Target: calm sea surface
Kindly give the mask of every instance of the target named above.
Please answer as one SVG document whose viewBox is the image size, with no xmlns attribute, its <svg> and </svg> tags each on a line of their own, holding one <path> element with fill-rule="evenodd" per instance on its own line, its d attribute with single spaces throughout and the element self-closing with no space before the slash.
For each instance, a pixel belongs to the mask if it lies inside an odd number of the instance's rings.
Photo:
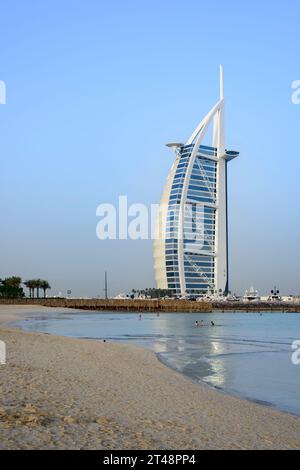
<svg viewBox="0 0 300 470">
<path fill-rule="evenodd" d="M 291 359 L 292 350 L 291 345 L 294 340 L 300 340 L 300 314 L 264 313 L 246 313 L 180 314 L 176 313 L 142 314 L 141 320 L 138 313 L 86 312 L 81 311 L 62 313 L 57 309 L 52 313 L 47 314 L 32 312 L 26 320 L 19 321 L 15 324 L 25 330 L 82 338 L 104 339 L 129 343 L 142 346 L 155 351 L 161 361 L 197 382 L 206 384 L 232 394 L 238 395 L 300 415 L 300 366 L 293 365 Z M 204 321 L 204 326 L 195 327 L 195 320 Z M 212 319 L 216 326 L 209 326 Z"/>
</svg>

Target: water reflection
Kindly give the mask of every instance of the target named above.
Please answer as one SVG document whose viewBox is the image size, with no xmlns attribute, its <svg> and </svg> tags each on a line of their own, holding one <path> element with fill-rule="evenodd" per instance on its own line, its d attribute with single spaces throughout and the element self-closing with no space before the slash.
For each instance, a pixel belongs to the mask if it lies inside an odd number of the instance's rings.
<svg viewBox="0 0 300 470">
<path fill-rule="evenodd" d="M 300 367 L 292 366 L 290 359 L 292 339 L 298 339 L 300 328 L 300 315 L 274 313 L 261 315 L 252 313 L 200 314 L 142 314 L 141 321 L 136 313 L 87 312 L 79 311 L 73 312 L 56 309 L 55 313 L 39 314 L 33 313 L 28 320 L 19 322 L 19 326 L 27 330 L 83 338 L 107 339 L 137 344 L 153 350 L 164 363 L 198 382 L 203 382 L 209 385 L 258 400 L 270 402 L 284 409 L 300 414 L 300 405 L 297 392 L 300 386 Z M 195 327 L 196 320 L 200 323 L 203 319 L 204 326 Z M 210 321 L 214 320 L 215 326 L 211 326 Z"/>
<path fill-rule="evenodd" d="M 161 341 L 154 341 L 153 344 L 153 351 L 156 353 L 162 353 L 167 352 L 167 343 L 165 343 Z"/>
</svg>

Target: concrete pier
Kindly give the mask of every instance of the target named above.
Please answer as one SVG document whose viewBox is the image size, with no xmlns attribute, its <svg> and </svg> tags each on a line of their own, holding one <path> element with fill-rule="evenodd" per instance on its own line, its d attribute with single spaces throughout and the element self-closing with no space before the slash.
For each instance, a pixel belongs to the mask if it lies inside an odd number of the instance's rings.
<svg viewBox="0 0 300 470">
<path fill-rule="evenodd" d="M 70 308 L 85 310 L 114 311 L 154 312 L 212 312 L 212 305 L 208 302 L 201 302 L 182 300 L 166 299 L 162 300 L 156 299 L 99 299 L 76 299 L 56 298 L 36 299 L 24 298 L 22 299 L 0 299 L 0 304 L 29 305 L 38 305 L 51 307 Z"/>
</svg>

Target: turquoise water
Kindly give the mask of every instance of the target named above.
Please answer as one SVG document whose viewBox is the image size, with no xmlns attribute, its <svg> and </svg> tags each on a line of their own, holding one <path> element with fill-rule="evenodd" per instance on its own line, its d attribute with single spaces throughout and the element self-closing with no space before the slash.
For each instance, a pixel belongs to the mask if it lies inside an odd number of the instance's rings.
<svg viewBox="0 0 300 470">
<path fill-rule="evenodd" d="M 113 341 L 121 341 L 146 347 L 156 352 L 161 361 L 197 382 L 206 384 L 215 388 L 288 411 L 300 415 L 300 366 L 293 365 L 291 359 L 292 350 L 291 345 L 294 340 L 300 339 L 300 315 L 277 313 L 249 313 L 177 314 L 142 314 L 141 320 L 138 313 L 106 313 L 75 311 L 60 313 L 57 309 L 55 313 L 39 314 L 34 312 L 25 320 L 16 324 L 25 330 L 81 338 L 107 339 Z M 195 320 L 204 320 L 204 326 L 195 327 Z M 212 319 L 216 326 L 209 325 Z"/>
</svg>

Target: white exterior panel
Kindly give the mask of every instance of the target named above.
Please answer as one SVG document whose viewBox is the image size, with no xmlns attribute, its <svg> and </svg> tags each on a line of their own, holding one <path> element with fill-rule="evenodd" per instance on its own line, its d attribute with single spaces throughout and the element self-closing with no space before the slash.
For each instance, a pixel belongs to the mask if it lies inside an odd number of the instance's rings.
<svg viewBox="0 0 300 470">
<path fill-rule="evenodd" d="M 157 222 L 156 237 L 154 244 L 154 261 L 155 275 L 158 288 L 169 289 L 177 294 L 201 294 L 208 290 L 212 290 L 224 293 L 228 292 L 228 261 L 227 180 L 227 162 L 237 156 L 239 152 L 225 151 L 224 121 L 223 72 L 220 66 L 220 99 L 200 123 L 185 144 L 168 144 L 176 149 L 176 159 L 168 176 L 161 201 L 161 209 L 159 222 Z M 210 123 L 213 123 L 213 140 L 211 146 L 202 145 Z M 197 237 L 192 237 L 198 229 L 197 221 L 199 216 L 203 217 L 203 224 Z M 187 215 L 186 208 L 190 211 L 191 215 Z M 178 217 L 173 215 L 178 211 Z M 191 229 L 196 223 L 196 229 Z"/>
</svg>

